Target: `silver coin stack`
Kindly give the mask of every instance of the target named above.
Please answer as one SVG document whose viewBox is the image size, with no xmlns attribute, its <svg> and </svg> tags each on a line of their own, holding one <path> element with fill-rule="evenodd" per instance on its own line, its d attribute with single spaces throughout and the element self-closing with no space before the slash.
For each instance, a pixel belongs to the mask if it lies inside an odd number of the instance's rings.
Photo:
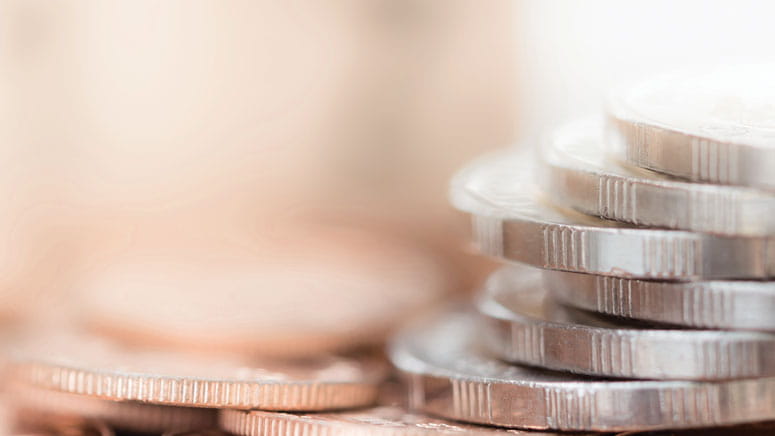
<svg viewBox="0 0 775 436">
<path fill-rule="evenodd" d="M 491 275 L 471 308 L 452 308 L 406 330 L 393 341 L 390 352 L 393 363 L 408 379 L 411 406 L 428 413 L 461 421 L 507 427 L 577 431 L 640 431 L 737 426 L 728 428 L 731 434 L 775 429 L 762 423 L 775 420 L 775 281 L 769 281 L 775 274 L 775 79 L 775 67 L 743 66 L 662 76 L 614 93 L 603 117 L 581 120 L 558 129 L 537 147 L 501 151 L 478 159 L 452 178 L 450 199 L 454 206 L 472 216 L 474 239 L 481 252 L 509 263 Z"/>
</svg>

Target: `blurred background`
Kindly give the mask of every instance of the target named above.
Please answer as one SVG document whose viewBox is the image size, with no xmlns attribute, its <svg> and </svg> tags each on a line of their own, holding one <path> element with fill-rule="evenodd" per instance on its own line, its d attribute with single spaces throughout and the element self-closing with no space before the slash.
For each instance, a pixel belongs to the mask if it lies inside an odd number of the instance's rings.
<svg viewBox="0 0 775 436">
<path fill-rule="evenodd" d="M 79 292 L 112 265 L 140 258 L 197 258 L 189 265 L 215 264 L 191 253 L 229 252 L 224 258 L 240 257 L 234 245 L 251 252 L 293 246 L 299 251 L 336 252 L 344 271 L 349 259 L 385 263 L 378 247 L 400 242 L 433 261 L 438 284 L 425 276 L 410 294 L 428 292 L 428 282 L 449 292 L 467 292 L 491 266 L 467 253 L 467 222 L 446 205 L 446 184 L 453 171 L 479 153 L 519 141 L 530 143 L 546 129 L 573 116 L 601 109 L 608 86 L 685 64 L 760 61 L 775 55 L 770 46 L 775 33 L 769 21 L 775 5 L 761 1 L 516 1 L 432 0 L 232 1 L 0 0 L 0 281 L 4 317 L 45 320 L 80 311 Z M 205 300 L 185 305 L 185 289 L 175 289 L 166 303 L 177 314 L 201 314 Z M 377 236 L 366 250 L 361 243 L 344 244 L 329 229 L 357 229 Z M 316 289 L 308 284 L 286 284 L 294 298 L 274 303 L 293 307 Z M 286 317 L 295 319 L 305 315 L 289 309 Z M 164 288 L 183 288 L 183 279 Z M 111 293 L 110 284 L 92 292 Z"/>
</svg>

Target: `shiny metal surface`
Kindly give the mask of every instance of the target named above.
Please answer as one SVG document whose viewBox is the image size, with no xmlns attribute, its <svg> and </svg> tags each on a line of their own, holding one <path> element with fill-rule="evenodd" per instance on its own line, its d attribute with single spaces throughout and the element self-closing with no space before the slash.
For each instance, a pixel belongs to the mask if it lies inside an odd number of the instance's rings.
<svg viewBox="0 0 775 436">
<path fill-rule="evenodd" d="M 153 404 L 194 407 L 304 411 L 327 410 L 372 405 L 376 399 L 379 385 L 387 370 L 380 360 L 371 357 L 353 358 L 325 355 L 303 360 L 282 360 L 251 358 L 237 355 L 187 353 L 149 348 L 127 347 L 94 336 L 62 333 L 20 346 L 13 352 L 9 365 L 9 379 L 33 387 L 115 401 L 136 401 Z"/>
<path fill-rule="evenodd" d="M 414 409 L 451 419 L 502 426 L 542 429 L 614 431 L 701 427 L 758 421 L 775 418 L 775 377 L 715 382 L 664 381 L 614 381 L 506 364 L 492 357 L 482 349 L 480 327 L 474 314 L 453 312 L 433 317 L 403 332 L 392 343 L 389 350 L 392 362 L 404 375 L 409 383 L 411 404 Z"/>
<path fill-rule="evenodd" d="M 766 191 L 744 187 L 703 184 L 686 182 L 648 171 L 629 169 L 606 158 L 604 127 L 598 118 L 571 123 L 556 131 L 542 149 L 541 187 L 553 201 L 584 213 L 643 226 L 651 226 L 730 235 L 755 236 L 775 234 L 775 194 Z"/>
<path fill-rule="evenodd" d="M 772 103 L 775 98 L 775 88 L 771 79 L 775 73 L 775 64 L 728 67 L 707 71 L 683 72 L 651 79 L 621 92 L 612 98 L 608 108 L 610 137 L 623 159 L 637 166 L 692 180 L 715 183 L 747 185 L 775 189 L 775 119 Z"/>
<path fill-rule="evenodd" d="M 532 155 L 506 150 L 480 158 L 458 173 L 451 182 L 450 199 L 455 208 L 473 215 L 474 238 L 481 251 L 487 254 L 543 268 L 624 277 L 679 280 L 725 278 L 764 278 L 775 275 L 775 237 L 728 237 L 673 230 L 645 229 L 588 216 L 574 211 L 558 209 L 544 202 L 534 190 L 531 180 Z"/>
<path fill-rule="evenodd" d="M 588 313 L 559 305 L 550 298 L 542 286 L 540 271 L 526 267 L 503 268 L 491 275 L 477 299 L 477 306 L 487 328 L 486 342 L 491 352 L 508 361 L 557 370 L 608 377 L 647 379 L 710 380 L 775 376 L 775 335 L 753 332 L 671 329 L 655 329 L 629 325 L 611 320 L 605 320 Z"/>
<path fill-rule="evenodd" d="M 530 432 L 464 424 L 443 420 L 409 412 L 400 407 L 381 406 L 373 408 L 333 413 L 297 414 L 257 411 L 224 410 L 220 412 L 221 428 L 239 436 L 347 436 L 366 435 L 389 436 L 420 436 L 443 435 L 478 436 L 505 436 L 509 435 L 536 436 L 561 436 L 557 433 Z"/>
<path fill-rule="evenodd" d="M 616 278 L 595 275 L 545 270 L 543 274 L 544 286 L 552 296 L 566 304 L 588 310 L 621 317 L 691 327 L 775 331 L 775 281 L 720 281 L 671 282 Z"/>
</svg>

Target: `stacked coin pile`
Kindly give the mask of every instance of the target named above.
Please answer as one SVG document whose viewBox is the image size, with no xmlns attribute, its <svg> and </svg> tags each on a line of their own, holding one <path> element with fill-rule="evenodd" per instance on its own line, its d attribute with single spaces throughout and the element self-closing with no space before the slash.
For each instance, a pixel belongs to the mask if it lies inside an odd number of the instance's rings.
<svg viewBox="0 0 775 436">
<path fill-rule="evenodd" d="M 482 253 L 515 263 L 493 273 L 475 300 L 475 309 L 455 308 L 410 328 L 394 340 L 390 350 L 392 362 L 408 377 L 411 404 L 419 410 L 456 420 L 507 427 L 577 431 L 634 431 L 750 425 L 749 430 L 767 433 L 761 423 L 775 418 L 775 282 L 767 281 L 775 275 L 775 88 L 773 67 L 745 66 L 708 71 L 684 72 L 653 79 L 615 93 L 604 118 L 577 121 L 557 130 L 533 150 L 507 150 L 478 159 L 453 177 L 450 197 L 454 207 L 471 215 L 475 241 Z"/>
</svg>

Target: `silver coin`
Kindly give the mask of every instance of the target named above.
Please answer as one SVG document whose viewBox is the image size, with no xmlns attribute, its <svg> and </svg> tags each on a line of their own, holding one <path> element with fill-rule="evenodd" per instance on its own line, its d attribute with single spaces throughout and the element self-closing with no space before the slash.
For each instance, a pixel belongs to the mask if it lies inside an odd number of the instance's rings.
<svg viewBox="0 0 775 436">
<path fill-rule="evenodd" d="M 501 151 L 479 159 L 458 173 L 451 182 L 450 199 L 455 207 L 473 216 L 474 238 L 480 250 L 486 254 L 543 268 L 624 277 L 683 280 L 725 278 L 765 278 L 775 274 L 775 237 L 729 237 L 674 230 L 646 229 L 589 216 L 570 210 L 561 210 L 547 203 L 535 192 L 531 183 L 532 157 L 528 154 L 511 151 Z"/>
<path fill-rule="evenodd" d="M 526 267 L 503 268 L 491 275 L 477 301 L 479 312 L 484 316 L 488 329 L 487 342 L 491 351 L 507 361 L 596 376 L 648 379 L 711 380 L 768 376 L 775 376 L 775 335 L 763 333 L 702 330 L 637 328 L 631 325 L 602 319 L 591 314 L 559 305 L 552 300 L 542 286 L 540 271 Z"/>
<path fill-rule="evenodd" d="M 691 327 L 775 331 L 775 281 L 715 281 L 673 282 L 626 279 L 586 274 L 546 270 L 543 274 L 544 286 L 554 297 L 566 304 L 583 309 L 620 317 Z"/>
<path fill-rule="evenodd" d="M 541 186 L 554 201 L 579 211 L 601 217 L 635 224 L 729 235 L 758 236 L 775 234 L 775 195 L 769 192 L 745 187 L 715 185 L 685 182 L 651 172 L 630 170 L 606 158 L 602 123 L 597 118 L 573 123 L 557 131 L 543 149 L 542 157 Z"/>
<path fill-rule="evenodd" d="M 372 408 L 332 413 L 297 414 L 257 411 L 221 410 L 220 415 L 221 428 L 239 436 L 349 436 L 367 435 L 386 436 L 431 436 L 435 435 L 484 436 L 546 436 L 560 436 L 556 433 L 538 433 L 463 424 L 434 418 L 419 414 L 412 413 L 400 407 L 390 406 L 382 406 Z"/>
<path fill-rule="evenodd" d="M 775 104 L 775 82 L 771 79 L 775 73 L 775 65 L 749 65 L 666 75 L 647 81 L 615 94 L 609 105 L 611 135 L 625 160 L 635 165 L 696 181 L 757 186 L 775 189 Z"/>
<path fill-rule="evenodd" d="M 453 312 L 434 317 L 403 332 L 391 343 L 389 351 L 392 362 L 405 377 L 409 386 L 410 403 L 413 409 L 455 420 L 501 426 L 539 429 L 617 431 L 705 427 L 767 420 L 775 418 L 775 377 L 714 382 L 668 381 L 616 381 L 505 364 L 489 355 L 481 346 L 481 332 L 477 317 L 468 313 Z"/>
</svg>

